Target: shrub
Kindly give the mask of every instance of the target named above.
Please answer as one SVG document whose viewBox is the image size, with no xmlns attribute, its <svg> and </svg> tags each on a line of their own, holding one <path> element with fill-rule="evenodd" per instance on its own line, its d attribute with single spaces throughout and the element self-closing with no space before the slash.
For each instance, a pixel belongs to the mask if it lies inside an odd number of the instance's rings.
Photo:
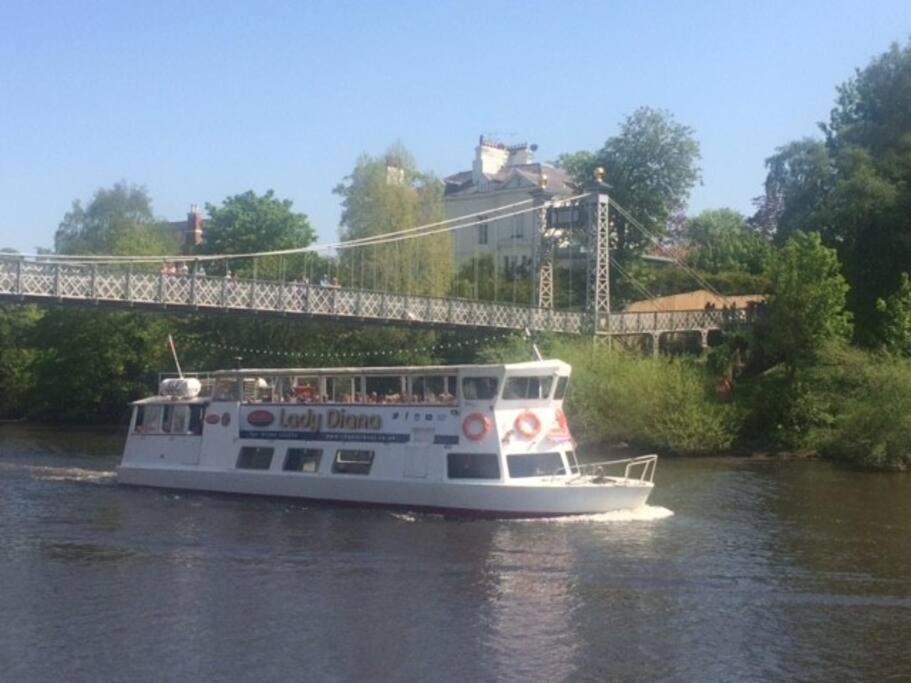
<svg viewBox="0 0 911 683">
<path fill-rule="evenodd" d="M 828 367 L 830 390 L 834 393 L 835 416 L 833 426 L 819 446 L 820 453 L 825 456 L 862 467 L 878 469 L 905 470 L 911 467 L 911 361 L 853 350 L 842 352 L 839 363 Z"/>
<path fill-rule="evenodd" d="M 625 441 L 638 446 L 682 454 L 715 453 L 730 447 L 737 430 L 738 417 L 733 407 L 716 400 L 710 379 L 702 367 L 690 361 L 665 358 L 647 358 L 593 347 L 591 342 L 553 344 L 548 353 L 573 365 L 573 377 L 567 405 L 576 434 L 586 442 L 612 442 Z"/>
</svg>

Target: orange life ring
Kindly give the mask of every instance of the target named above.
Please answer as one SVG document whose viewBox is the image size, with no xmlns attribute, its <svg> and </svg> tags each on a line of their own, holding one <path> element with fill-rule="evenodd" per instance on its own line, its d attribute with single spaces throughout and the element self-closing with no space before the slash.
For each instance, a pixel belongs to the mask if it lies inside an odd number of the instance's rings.
<svg viewBox="0 0 911 683">
<path fill-rule="evenodd" d="M 492 425 L 491 420 L 487 417 L 480 413 L 472 413 L 465 418 L 463 422 L 463 433 L 465 437 L 472 441 L 479 441 L 484 438 L 491 429 Z"/>
<path fill-rule="evenodd" d="M 514 425 L 515 430 L 522 436 L 526 438 L 533 438 L 540 432 L 541 426 L 540 420 L 533 412 L 526 410 L 517 416 Z"/>
</svg>

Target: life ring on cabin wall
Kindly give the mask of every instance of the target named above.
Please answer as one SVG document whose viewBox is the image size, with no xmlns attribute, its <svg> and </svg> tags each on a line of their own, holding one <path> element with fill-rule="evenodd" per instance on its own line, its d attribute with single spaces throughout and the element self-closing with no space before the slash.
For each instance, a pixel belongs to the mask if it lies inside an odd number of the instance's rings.
<svg viewBox="0 0 911 683">
<path fill-rule="evenodd" d="M 491 429 L 492 425 L 491 420 L 481 413 L 472 413 L 465 418 L 463 422 L 463 433 L 465 437 L 472 441 L 479 441 L 484 438 Z"/>
<path fill-rule="evenodd" d="M 514 428 L 519 434 L 525 438 L 533 438 L 539 434 L 541 427 L 541 421 L 533 412 L 526 410 L 517 416 L 514 423 Z"/>
</svg>

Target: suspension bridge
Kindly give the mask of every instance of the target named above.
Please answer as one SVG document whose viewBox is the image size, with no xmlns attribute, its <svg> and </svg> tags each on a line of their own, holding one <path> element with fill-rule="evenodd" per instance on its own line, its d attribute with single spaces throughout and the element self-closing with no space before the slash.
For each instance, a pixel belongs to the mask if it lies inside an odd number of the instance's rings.
<svg viewBox="0 0 911 683">
<path fill-rule="evenodd" d="M 343 321 L 360 324 L 388 324 L 429 329 L 550 332 L 591 336 L 597 339 L 638 335 L 649 335 L 656 353 L 663 334 L 699 333 L 705 347 L 708 333 L 745 320 L 730 311 L 710 310 L 631 313 L 610 311 L 610 268 L 621 268 L 609 251 L 609 208 L 626 212 L 603 192 L 597 190 L 566 199 L 549 199 L 543 196 L 528 201 L 529 206 L 519 209 L 514 206 L 377 236 L 303 248 L 245 254 L 160 257 L 124 256 L 0 255 L 0 301 L 44 305 L 91 306 L 177 313 L 218 313 L 306 320 Z M 255 277 L 257 258 L 289 258 L 295 255 L 391 245 L 395 250 L 401 243 L 502 220 L 531 212 L 535 217 L 536 230 L 534 256 L 529 275 L 533 293 L 528 303 L 523 303 L 454 296 L 441 297 L 365 287 L 363 280 L 338 283 L 337 277 L 315 285 L 306 278 L 279 278 L 271 279 Z M 555 292 L 554 263 L 558 245 L 574 240 L 584 245 L 586 278 L 585 304 L 580 310 L 555 310 Z M 232 277 L 226 263 L 252 259 L 254 277 Z M 181 269 L 153 271 L 164 259 Z M 575 217 L 569 224 L 560 222 L 558 211 L 568 211 Z M 213 265 L 224 262 L 223 275 L 213 275 Z M 638 223 L 627 213 L 624 217 L 634 225 Z"/>
</svg>

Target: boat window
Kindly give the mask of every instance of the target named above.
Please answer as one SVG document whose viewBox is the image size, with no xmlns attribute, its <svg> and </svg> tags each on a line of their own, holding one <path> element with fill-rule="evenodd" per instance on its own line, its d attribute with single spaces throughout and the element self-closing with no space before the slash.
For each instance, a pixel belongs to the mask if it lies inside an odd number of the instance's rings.
<svg viewBox="0 0 911 683">
<path fill-rule="evenodd" d="M 566 452 L 566 457 L 571 471 L 578 470 L 579 466 L 576 456 L 574 451 L 570 450 Z"/>
<path fill-rule="evenodd" d="M 167 433 L 171 433 L 171 422 L 173 411 L 173 406 L 165 405 L 163 408 L 161 424 L 161 431 Z"/>
<path fill-rule="evenodd" d="M 366 376 L 366 402 L 373 403 L 398 403 L 402 402 L 403 387 L 403 378 L 397 375 L 393 376 L 383 375 L 385 376 Z"/>
<path fill-rule="evenodd" d="M 487 400 L 492 399 L 496 396 L 498 388 L 498 380 L 494 377 L 465 377 L 462 382 L 463 399 L 468 400 Z"/>
<path fill-rule="evenodd" d="M 561 400 L 564 398 L 568 384 L 569 377 L 565 376 L 560 376 L 557 381 L 557 383 L 554 395 L 554 400 Z"/>
<path fill-rule="evenodd" d="M 147 414 L 144 406 L 141 405 L 136 407 L 136 416 L 134 424 L 134 432 L 138 433 L 142 433 L 147 430 L 147 425 L 150 423 L 146 421 Z"/>
<path fill-rule="evenodd" d="M 319 378 L 314 376 L 310 377 L 299 376 L 294 378 L 294 386 L 293 393 L 296 400 L 307 403 L 319 401 Z"/>
<path fill-rule="evenodd" d="M 241 448 L 240 454 L 237 461 L 236 468 L 241 469 L 264 470 L 270 469 L 274 449 L 270 447 L 252 447 L 246 446 Z"/>
<path fill-rule="evenodd" d="M 323 456 L 323 448 L 289 448 L 286 456 L 285 454 L 285 465 L 281 468 L 287 472 L 319 472 L 319 462 Z"/>
<path fill-rule="evenodd" d="M 270 401 L 272 397 L 272 388 L 270 382 L 266 379 L 262 377 L 245 377 L 243 380 L 243 401 L 255 403 L 266 402 Z"/>
<path fill-rule="evenodd" d="M 296 471 L 313 473 L 318 471 L 323 449 L 299 448 L 289 448 L 284 461 L 283 470 L 288 471 Z"/>
<path fill-rule="evenodd" d="M 500 479 L 499 463 L 497 454 L 479 453 L 447 453 L 447 476 L 451 479 Z"/>
<path fill-rule="evenodd" d="M 228 379 L 217 379 L 214 386 L 213 393 L 214 400 L 219 401 L 224 400 L 229 401 L 236 400 L 237 394 L 237 380 L 233 378 Z"/>
<path fill-rule="evenodd" d="M 162 431 L 166 433 L 179 434 L 186 434 L 189 418 L 189 406 L 185 405 L 178 405 L 170 406 L 164 406 L 162 421 Z"/>
<path fill-rule="evenodd" d="M 545 399 L 549 397 L 550 391 L 553 384 L 553 377 L 549 376 L 532 376 L 530 377 L 511 377 L 506 380 L 503 391 L 503 398 L 507 400 L 536 399 Z"/>
<path fill-rule="evenodd" d="M 352 450 L 344 449 L 337 451 L 333 463 L 332 470 L 334 473 L 353 474 L 359 474 L 366 475 L 370 473 L 375 452 L 367 450 Z"/>
<path fill-rule="evenodd" d="M 339 403 L 353 403 L 355 394 L 355 378 L 350 376 L 339 376 L 337 377 L 328 377 L 325 379 L 326 395 L 325 399 L 330 402 Z"/>
<path fill-rule="evenodd" d="M 190 405 L 189 431 L 191 434 L 198 435 L 202 434 L 206 405 Z"/>
<path fill-rule="evenodd" d="M 507 455 L 507 463 L 510 477 L 515 478 L 545 476 L 550 476 L 565 468 L 560 453 L 555 452 L 537 453 Z"/>
<path fill-rule="evenodd" d="M 144 433 L 155 433 L 159 431 L 161 415 L 161 410 L 162 406 L 153 404 L 139 407 L 143 412 L 143 416 L 137 416 L 137 427 L 136 431 Z"/>
<path fill-rule="evenodd" d="M 455 402 L 456 398 L 457 385 L 455 376 L 434 375 L 432 376 L 416 376 L 411 378 L 411 395 L 407 397 L 407 402 L 414 403 L 442 403 L 447 404 Z"/>
</svg>

